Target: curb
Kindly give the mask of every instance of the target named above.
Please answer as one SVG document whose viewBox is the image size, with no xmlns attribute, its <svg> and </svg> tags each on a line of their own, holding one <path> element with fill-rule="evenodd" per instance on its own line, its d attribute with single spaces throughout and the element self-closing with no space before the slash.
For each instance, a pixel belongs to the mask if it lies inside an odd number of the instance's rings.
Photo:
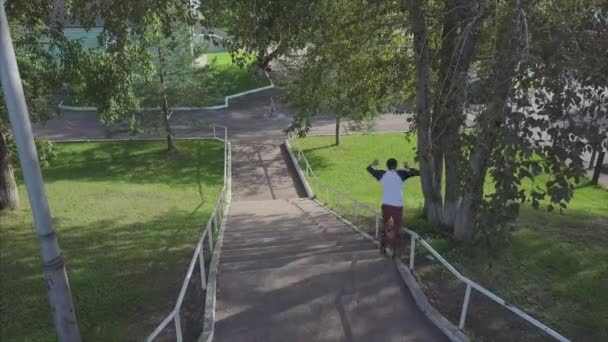
<svg viewBox="0 0 608 342">
<path fill-rule="evenodd" d="M 220 105 L 203 107 L 171 107 L 170 110 L 175 111 L 197 111 L 212 110 L 225 109 L 229 107 L 229 100 L 251 94 L 275 88 L 275 85 L 270 77 L 266 71 L 264 71 L 265 74 L 270 83 L 270 85 L 250 90 L 235 94 L 224 96 L 224 104 Z M 57 105 L 57 109 L 71 111 L 92 112 L 96 112 L 98 108 L 94 107 L 88 107 L 68 106 L 63 104 L 63 100 Z M 162 107 L 143 107 L 142 110 L 145 111 L 160 110 Z"/>
<path fill-rule="evenodd" d="M 399 259 L 394 259 L 394 263 L 414 300 L 419 309 L 422 311 L 425 316 L 453 342 L 469 342 L 469 338 L 430 304 L 426 296 L 408 267 Z"/>
<path fill-rule="evenodd" d="M 161 137 L 157 138 L 119 138 L 109 138 L 105 139 L 101 138 L 81 139 L 65 139 L 55 140 L 44 137 L 42 139 L 49 141 L 53 143 L 76 143 L 99 142 L 116 142 L 139 141 L 153 141 L 166 142 L 166 138 Z M 210 135 L 211 136 L 187 137 L 173 137 L 173 141 L 187 141 L 194 140 L 192 141 L 203 140 L 222 140 L 217 138 Z"/>
<path fill-rule="evenodd" d="M 305 189 L 307 195 L 309 199 L 314 199 L 314 193 L 308 182 L 305 177 L 297 159 L 294 154 L 288 139 L 286 139 L 284 144 L 294 166 L 298 175 L 298 177 L 302 183 Z"/>
</svg>

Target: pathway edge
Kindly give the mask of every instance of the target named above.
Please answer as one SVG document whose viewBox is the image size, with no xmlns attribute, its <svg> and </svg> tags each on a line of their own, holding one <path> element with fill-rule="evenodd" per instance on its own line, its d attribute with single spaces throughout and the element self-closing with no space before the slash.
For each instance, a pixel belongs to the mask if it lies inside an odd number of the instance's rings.
<svg viewBox="0 0 608 342">
<path fill-rule="evenodd" d="M 469 338 L 453 324 L 448 320 L 435 308 L 431 305 L 416 279 L 407 266 L 399 259 L 394 259 L 395 266 L 398 270 L 401 277 L 405 283 L 416 304 L 426 317 L 453 342 L 469 342 Z"/>
<path fill-rule="evenodd" d="M 216 304 L 217 280 L 220 254 L 223 242 L 224 233 L 229 213 L 231 199 L 228 199 L 225 216 L 222 222 L 216 244 L 210 264 L 209 276 L 207 284 L 207 289 L 205 303 L 203 325 L 203 330 L 197 342 L 212 342 L 214 335 L 215 316 Z"/>
</svg>

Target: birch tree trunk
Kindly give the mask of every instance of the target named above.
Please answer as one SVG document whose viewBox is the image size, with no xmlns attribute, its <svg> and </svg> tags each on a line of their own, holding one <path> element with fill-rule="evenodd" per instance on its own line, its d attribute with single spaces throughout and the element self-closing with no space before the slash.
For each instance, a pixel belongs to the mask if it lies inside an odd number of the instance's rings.
<svg viewBox="0 0 608 342">
<path fill-rule="evenodd" d="M 486 81 L 487 87 L 491 87 L 490 95 L 486 100 L 487 106 L 478 119 L 477 137 L 471 151 L 462 200 L 455 220 L 454 231 L 455 238 L 461 240 L 469 240 L 473 235 L 475 225 L 479 217 L 484 195 L 484 185 L 491 157 L 497 142 L 497 137 L 506 119 L 506 114 L 508 110 L 507 102 L 513 87 L 513 80 L 517 72 L 518 65 L 522 60 L 525 47 L 525 33 L 520 32 L 522 23 L 525 18 L 522 13 L 520 0 L 510 2 L 498 24 L 498 29 L 496 35 L 496 47 L 493 57 L 490 75 Z"/>
</svg>

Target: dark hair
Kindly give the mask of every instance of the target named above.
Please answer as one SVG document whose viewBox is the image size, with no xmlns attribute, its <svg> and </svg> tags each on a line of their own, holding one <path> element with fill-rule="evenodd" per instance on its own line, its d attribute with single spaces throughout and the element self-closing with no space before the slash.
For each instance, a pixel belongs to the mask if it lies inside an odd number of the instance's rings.
<svg viewBox="0 0 608 342">
<path fill-rule="evenodd" d="M 387 160 L 386 165 L 389 170 L 392 170 L 397 168 L 397 160 L 393 158 L 391 158 Z"/>
</svg>

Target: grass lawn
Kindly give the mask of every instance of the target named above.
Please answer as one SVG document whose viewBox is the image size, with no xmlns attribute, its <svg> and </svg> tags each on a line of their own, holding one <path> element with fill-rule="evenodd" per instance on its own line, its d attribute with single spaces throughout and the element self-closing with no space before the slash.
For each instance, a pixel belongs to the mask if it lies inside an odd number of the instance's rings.
<svg viewBox="0 0 608 342">
<path fill-rule="evenodd" d="M 461 247 L 446 239 L 434 237 L 428 240 L 465 274 L 574 340 L 587 341 L 608 341 L 608 191 L 602 187 L 582 186 L 575 191 L 574 198 L 565 214 L 553 213 L 533 209 L 527 205 L 523 207 L 510 243 L 488 256 L 474 258 Z M 338 189 L 375 208 L 380 206 L 381 186 L 365 171 L 365 167 L 375 158 L 383 162 L 391 156 L 401 161 L 406 160 L 413 166 L 415 139 L 408 140 L 404 134 L 344 136 L 340 147 L 333 146 L 334 137 L 310 137 L 299 140 L 306 156 L 319 178 Z M 420 218 L 423 202 L 419 179 L 413 178 L 407 181 L 405 187 L 406 224 L 417 229 L 425 225 Z M 321 200 L 326 201 L 324 193 L 320 191 Z M 336 201 L 329 198 L 330 207 Z"/>
<path fill-rule="evenodd" d="M 199 141 L 176 141 L 178 152 L 167 155 L 163 141 L 136 142 L 56 143 L 60 156 L 43 170 L 50 207 L 65 259 L 83 340 L 88 341 L 109 341 L 142 340 L 171 309 L 174 304 L 193 250 L 222 187 L 223 175 L 223 143 L 203 139 Z M 21 210 L 0 213 L 0 341 L 56 341 L 42 273 L 39 250 L 25 189 L 20 180 Z"/>
<path fill-rule="evenodd" d="M 167 91 L 170 107 L 204 107 L 224 104 L 224 97 L 269 85 L 270 83 L 267 78 L 254 75 L 247 69 L 242 69 L 233 63 L 230 53 L 224 52 L 206 54 L 208 65 L 189 70 L 186 74 L 175 79 L 167 78 Z M 143 107 L 158 107 L 160 102 L 157 78 L 153 78 L 151 82 L 138 86 Z M 75 106 L 90 106 L 77 98 L 68 96 L 64 101 L 64 105 Z"/>
</svg>

